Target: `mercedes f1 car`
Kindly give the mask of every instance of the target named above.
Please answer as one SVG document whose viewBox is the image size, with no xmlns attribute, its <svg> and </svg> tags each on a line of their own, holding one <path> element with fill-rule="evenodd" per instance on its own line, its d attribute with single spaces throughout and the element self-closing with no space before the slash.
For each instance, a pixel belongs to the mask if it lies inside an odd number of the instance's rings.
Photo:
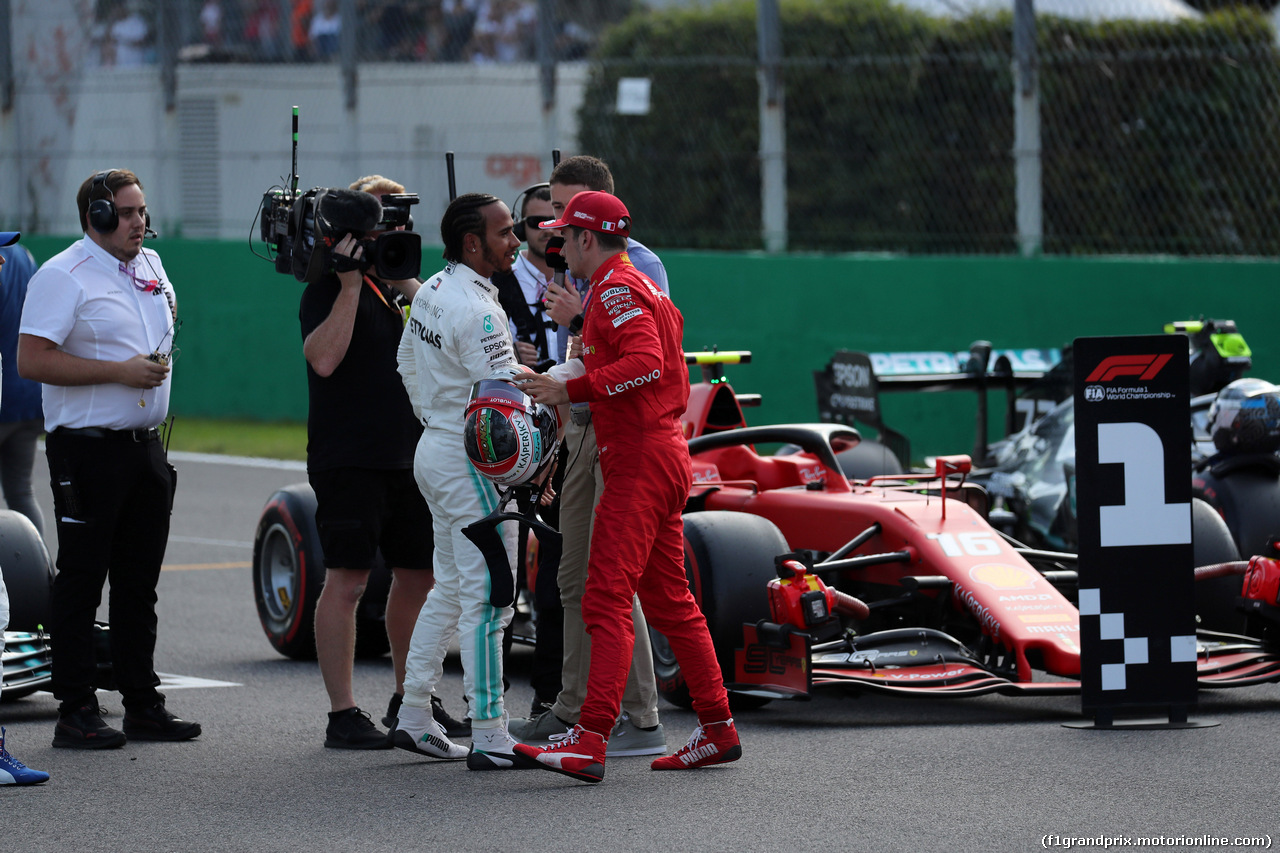
<svg viewBox="0 0 1280 853">
<path fill-rule="evenodd" d="M 4 633 L 2 701 L 19 699 L 40 690 L 49 690 L 52 678 L 51 636 L 47 628 L 55 570 L 43 540 L 33 523 L 23 515 L 11 510 L 0 510 L 0 566 L 10 602 L 9 623 Z M 117 689 L 111 660 L 110 629 L 106 623 L 95 622 L 94 628 L 97 668 L 94 687 L 107 690 Z"/>
<path fill-rule="evenodd" d="M 12 700 L 48 687 L 52 672 L 49 636 L 44 627 L 47 622 L 54 573 L 46 547 L 33 523 L 23 515 L 10 510 L 0 510 L 0 565 L 10 604 L 8 627 L 4 630 L 3 671 L 3 699 Z"/>
<path fill-rule="evenodd" d="M 725 678 L 738 704 L 807 696 L 819 688 L 836 687 L 911 695 L 1058 694 L 1080 691 L 1079 619 L 1073 554 L 1024 548 L 988 522 L 986 490 L 965 480 L 972 466 L 968 456 L 938 457 L 933 472 L 849 479 L 838 458 L 862 438 L 852 427 L 830 424 L 746 427 L 730 385 L 717 381 L 696 386 L 684 419 L 695 473 L 685 517 L 686 559 L 690 585 L 706 616 Z M 1248 612 L 1256 637 L 1199 630 L 1199 685 L 1205 689 L 1280 681 L 1280 647 L 1275 645 L 1280 587 L 1280 561 L 1266 555 L 1242 563 L 1221 517 L 1201 501 L 1193 502 L 1193 537 L 1198 581 L 1229 577 L 1231 601 Z M 678 664 L 661 636 L 654 636 L 655 666 L 663 696 L 685 706 L 690 701 Z M 1220 585 L 1200 584 L 1197 608 L 1224 594 Z M 766 454 L 762 448 L 781 444 L 784 453 Z"/>
</svg>

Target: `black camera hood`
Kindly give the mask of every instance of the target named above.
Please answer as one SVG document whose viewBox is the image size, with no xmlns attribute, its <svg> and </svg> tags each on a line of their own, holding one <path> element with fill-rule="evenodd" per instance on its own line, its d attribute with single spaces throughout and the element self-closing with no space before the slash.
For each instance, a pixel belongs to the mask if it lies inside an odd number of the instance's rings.
<svg viewBox="0 0 1280 853">
<path fill-rule="evenodd" d="M 316 207 L 316 227 L 318 236 L 324 239 L 330 247 L 348 233 L 354 233 L 360 236 L 377 229 L 383 217 L 382 205 L 377 197 L 365 192 L 342 189 L 324 189 L 317 194 Z"/>
<path fill-rule="evenodd" d="M 376 197 L 364 192 L 332 188 L 314 188 L 301 196 L 294 205 L 290 230 L 293 236 L 292 272 L 298 280 L 314 284 L 332 267 L 331 248 L 350 232 L 362 237 L 366 233 L 377 229 L 383 213 L 381 204 Z"/>
</svg>

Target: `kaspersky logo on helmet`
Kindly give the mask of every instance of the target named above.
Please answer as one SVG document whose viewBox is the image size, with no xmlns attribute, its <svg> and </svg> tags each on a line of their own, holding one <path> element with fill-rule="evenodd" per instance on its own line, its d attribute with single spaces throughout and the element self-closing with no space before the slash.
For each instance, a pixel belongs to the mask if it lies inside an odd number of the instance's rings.
<svg viewBox="0 0 1280 853">
<path fill-rule="evenodd" d="M 1169 398 L 1174 396 L 1172 392 L 1150 392 L 1145 385 L 1135 385 L 1134 382 L 1146 382 L 1155 379 L 1172 357 L 1171 353 L 1142 355 L 1117 355 L 1106 357 L 1087 375 L 1083 398 L 1089 402 L 1098 402 L 1106 400 L 1125 400 Z"/>
</svg>

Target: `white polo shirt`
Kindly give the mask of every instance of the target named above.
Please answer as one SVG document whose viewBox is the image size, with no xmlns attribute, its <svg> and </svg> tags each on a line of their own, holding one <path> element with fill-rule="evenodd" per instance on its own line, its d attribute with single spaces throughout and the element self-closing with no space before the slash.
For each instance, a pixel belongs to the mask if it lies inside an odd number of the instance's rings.
<svg viewBox="0 0 1280 853">
<path fill-rule="evenodd" d="M 170 306 L 176 297 L 158 255 L 145 247 L 122 273 L 121 262 L 86 236 L 42 265 L 30 280 L 19 333 L 43 337 L 55 343 L 59 350 L 87 360 L 124 361 L 140 354 L 172 350 L 174 314 Z M 142 390 L 115 383 L 75 386 L 42 385 L 46 429 L 96 427 L 115 429 L 153 428 L 167 418 L 172 372 L 158 388 Z M 149 283 L 157 283 L 149 293 L 142 289 Z"/>
</svg>

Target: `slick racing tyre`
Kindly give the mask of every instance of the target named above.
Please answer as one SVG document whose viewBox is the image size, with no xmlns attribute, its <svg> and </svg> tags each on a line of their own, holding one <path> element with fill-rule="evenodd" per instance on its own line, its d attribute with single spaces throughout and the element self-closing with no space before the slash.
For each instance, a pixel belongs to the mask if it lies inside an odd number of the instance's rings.
<svg viewBox="0 0 1280 853">
<path fill-rule="evenodd" d="M 279 490 L 266 502 L 255 536 L 252 568 L 255 600 L 262 627 L 273 647 L 283 655 L 298 660 L 310 660 L 316 657 L 314 625 L 315 609 L 325 578 L 322 549 L 315 520 L 316 499 L 309 483 L 298 483 Z M 389 573 L 378 558 L 357 611 L 356 656 L 375 657 L 385 654 L 389 648 L 384 622 L 386 598 L 390 582 Z"/>
<path fill-rule="evenodd" d="M 10 608 L 8 631 L 35 633 L 48 626 L 54 569 L 44 542 L 31 521 L 23 515 L 11 510 L 0 510 L 0 567 L 8 593 Z"/>
<path fill-rule="evenodd" d="M 1274 455 L 1264 456 L 1258 455 L 1214 466 L 1197 482 L 1193 480 L 1196 496 L 1204 499 L 1224 518 L 1239 550 L 1241 559 L 1267 553 L 1267 543 L 1273 537 L 1280 536 L 1280 472 Z"/>
<path fill-rule="evenodd" d="M 743 513 L 715 511 L 688 514 L 684 518 L 686 571 L 692 591 L 707 621 L 708 628 L 725 681 L 734 681 L 734 652 L 742 643 L 742 625 L 770 618 L 766 584 L 776 576 L 773 558 L 790 550 L 779 529 L 769 520 Z M 664 698 L 680 707 L 691 708 L 692 700 L 684 676 L 666 638 L 650 625 L 657 688 Z M 770 701 L 765 698 L 730 692 L 730 702 L 735 711 L 760 706 Z"/>
<path fill-rule="evenodd" d="M 1200 628 L 1231 633 L 1244 633 L 1247 617 L 1237 609 L 1236 599 L 1241 593 L 1242 583 L 1240 575 L 1229 575 L 1224 577 L 1197 581 L 1195 588 L 1196 610 Z M 1240 558 L 1235 542 L 1227 525 L 1215 509 L 1199 498 L 1192 498 L 1192 520 L 1193 562 L 1196 567 L 1236 561 Z"/>
</svg>

